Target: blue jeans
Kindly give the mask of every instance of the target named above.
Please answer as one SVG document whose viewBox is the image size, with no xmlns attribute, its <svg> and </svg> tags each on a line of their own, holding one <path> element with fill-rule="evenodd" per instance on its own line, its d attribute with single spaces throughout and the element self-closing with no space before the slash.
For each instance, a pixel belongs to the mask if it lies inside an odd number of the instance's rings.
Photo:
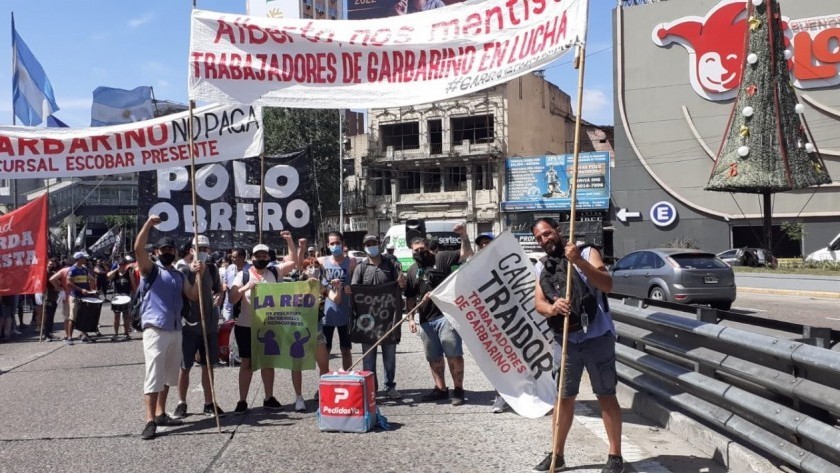
<svg viewBox="0 0 840 473">
<path fill-rule="evenodd" d="M 378 391 L 377 363 L 376 358 L 377 352 L 381 349 L 385 373 L 386 382 L 385 387 L 387 389 L 395 388 L 396 351 L 397 344 L 382 344 L 377 347 L 377 349 L 363 359 L 363 370 L 374 372 L 376 384 L 376 390 Z M 372 346 L 372 344 L 362 344 L 363 353 L 367 352 Z"/>
</svg>

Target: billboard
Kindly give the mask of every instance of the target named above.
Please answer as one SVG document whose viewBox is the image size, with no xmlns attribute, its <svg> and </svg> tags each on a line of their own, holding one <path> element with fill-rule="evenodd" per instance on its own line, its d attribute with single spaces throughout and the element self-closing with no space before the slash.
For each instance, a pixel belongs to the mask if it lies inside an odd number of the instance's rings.
<svg viewBox="0 0 840 473">
<path fill-rule="evenodd" d="M 501 205 L 502 211 L 570 210 L 571 206 L 570 183 L 573 170 L 573 154 L 519 157 L 506 159 L 506 182 L 505 200 Z M 610 152 L 590 152 L 579 154 L 576 209 L 608 209 L 610 200 Z"/>
<path fill-rule="evenodd" d="M 462 2 L 465 0 L 353 0 L 348 0 L 347 9 L 348 7 L 347 19 L 352 20 L 358 20 L 379 18 L 383 18 L 392 16 L 409 14 L 443 7 L 453 4 Z"/>
</svg>

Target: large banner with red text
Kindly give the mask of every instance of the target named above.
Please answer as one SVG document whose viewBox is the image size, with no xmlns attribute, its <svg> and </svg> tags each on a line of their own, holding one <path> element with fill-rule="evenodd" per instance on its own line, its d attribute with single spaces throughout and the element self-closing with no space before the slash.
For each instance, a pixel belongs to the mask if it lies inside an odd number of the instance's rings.
<svg viewBox="0 0 840 473">
<path fill-rule="evenodd" d="M 537 313 L 534 304 L 534 295 L 536 284 L 534 267 L 513 235 L 507 230 L 439 285 L 432 294 L 433 301 L 455 328 L 483 373 L 512 408 L 523 417 L 539 418 L 553 408 L 557 393 L 555 381 L 552 376 L 552 332 L 544 317 Z"/>
<path fill-rule="evenodd" d="M 44 195 L 12 212 L 0 216 L 0 296 L 43 293 L 46 276 L 47 246 L 47 205 L 48 195 Z"/>
<path fill-rule="evenodd" d="M 263 132 L 261 108 L 250 105 L 223 106 L 215 105 L 194 110 L 191 129 L 189 111 L 148 120 L 112 126 L 87 128 L 41 128 L 0 126 L 0 175 L 10 179 L 98 176 L 153 170 L 190 164 L 190 132 L 193 140 L 192 145 L 197 163 L 211 163 L 260 155 L 263 149 Z"/>
<path fill-rule="evenodd" d="M 360 108 L 404 106 L 448 99 L 480 90 L 544 67 L 585 39 L 588 0 L 487 0 L 457 4 L 409 15 L 370 20 L 346 21 L 265 18 L 194 10 L 192 16 L 189 68 L 189 92 L 192 99 L 223 103 L 248 103 L 257 105 L 302 108 Z"/>
</svg>

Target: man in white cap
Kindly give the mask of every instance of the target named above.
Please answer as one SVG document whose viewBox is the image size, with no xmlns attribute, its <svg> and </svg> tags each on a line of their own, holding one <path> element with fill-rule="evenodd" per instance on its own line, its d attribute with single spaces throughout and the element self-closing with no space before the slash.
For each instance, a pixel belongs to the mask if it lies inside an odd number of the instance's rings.
<svg viewBox="0 0 840 473">
<path fill-rule="evenodd" d="M 402 265 L 401 263 L 395 254 L 395 246 L 391 241 L 385 246 L 386 252 L 382 256 L 389 259 L 394 263 L 398 270 L 402 272 Z"/>
<path fill-rule="evenodd" d="M 269 247 L 264 244 L 257 244 L 252 251 L 252 267 L 238 272 L 230 289 L 230 299 L 233 304 L 242 301 L 239 315 L 234 330 L 234 334 L 237 344 L 241 361 L 239 376 L 239 400 L 234 411 L 234 415 L 243 415 L 248 411 L 247 397 L 253 375 L 251 364 L 251 321 L 253 311 L 251 305 L 251 292 L 256 285 L 263 282 L 269 283 L 282 282 L 283 278 L 296 268 L 298 256 L 294 240 L 290 232 L 283 231 L 279 234 L 286 242 L 289 250 L 286 259 L 279 266 L 270 266 Z M 274 410 L 281 410 L 282 406 L 273 395 L 275 370 L 271 368 L 263 368 L 260 373 L 263 383 L 265 398 L 264 396 L 263 408 Z"/>
<path fill-rule="evenodd" d="M 219 359 L 218 326 L 218 315 L 214 309 L 216 305 L 221 299 L 221 283 L 217 269 L 210 256 L 211 251 L 209 237 L 199 234 L 195 239 L 189 256 L 190 264 L 195 260 L 204 263 L 204 271 L 200 278 L 200 295 L 203 305 L 197 301 L 190 303 L 191 318 L 184 325 L 182 331 L 182 358 L 178 384 L 178 396 L 179 402 L 171 416 L 176 419 L 186 417 L 187 413 L 186 398 L 189 386 L 190 371 L 197 354 L 199 355 L 199 363 L 202 372 L 201 379 L 204 397 L 203 414 L 213 416 L 217 411 L 220 416 L 225 415 L 221 408 L 214 406 L 210 384 L 210 372 L 213 364 L 217 364 Z M 178 264 L 177 268 L 194 284 L 199 280 L 189 265 Z M 203 337 L 201 323 L 202 308 L 209 352 L 210 365 L 206 364 L 208 356 Z M 186 255 L 182 261 L 188 260 Z"/>
<path fill-rule="evenodd" d="M 80 299 L 84 297 L 96 295 L 96 291 L 91 289 L 91 276 L 87 266 L 89 256 L 84 252 L 81 251 L 74 254 L 75 263 L 68 271 L 66 283 L 67 288 L 70 292 L 70 312 L 69 317 L 65 322 L 66 337 L 65 341 L 67 345 L 73 345 L 72 335 L 81 305 Z M 87 334 L 83 333 L 81 340 L 85 343 L 91 343 L 93 340 Z"/>
</svg>

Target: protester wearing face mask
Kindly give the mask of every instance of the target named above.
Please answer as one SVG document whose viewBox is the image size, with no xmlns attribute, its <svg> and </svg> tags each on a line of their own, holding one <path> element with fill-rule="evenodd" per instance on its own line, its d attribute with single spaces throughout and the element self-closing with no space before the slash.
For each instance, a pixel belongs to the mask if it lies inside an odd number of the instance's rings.
<svg viewBox="0 0 840 473">
<path fill-rule="evenodd" d="M 424 238 L 415 238 L 411 243 L 415 264 L 408 269 L 405 293 L 407 309 L 412 311 L 418 303 L 422 305 L 418 310 L 421 332 L 426 358 L 430 365 L 435 387 L 421 398 L 425 401 L 439 401 L 449 398 L 453 406 L 462 405 L 465 401 L 463 386 L 464 366 L 463 352 L 461 338 L 442 313 L 428 297 L 430 293 L 451 271 L 452 266 L 466 261 L 473 253 L 465 226 L 460 224 L 454 227 L 453 231 L 459 235 L 461 240 L 461 251 L 437 251 L 437 244 Z M 444 357 L 448 363 L 454 387 L 451 398 L 446 386 Z M 410 317 L 409 328 L 412 333 L 417 333 L 417 323 Z"/>
<path fill-rule="evenodd" d="M 141 438 L 147 440 L 155 438 L 157 426 L 182 425 L 181 421 L 170 417 L 165 410 L 169 387 L 177 385 L 181 358 L 181 312 L 184 296 L 191 300 L 198 300 L 198 287 L 172 266 L 176 258 L 174 241 L 168 237 L 161 238 L 156 246 L 157 263 L 153 262 L 144 250 L 151 228 L 161 223 L 160 216 L 151 215 L 136 237 L 134 248 L 141 277 L 139 287 L 147 289 L 143 296 L 140 308 L 146 371 L 144 385 L 144 394 L 146 422 Z M 201 274 L 204 270 L 204 265 L 196 261 L 190 265 L 190 272 Z"/>
<path fill-rule="evenodd" d="M 341 300 L 341 287 L 337 284 L 328 284 L 322 279 L 323 269 L 317 259 L 313 257 L 308 257 L 299 265 L 302 269 L 300 280 L 304 281 L 310 279 L 318 281 L 321 287 L 319 302 L 317 338 L 317 345 L 315 357 L 319 372 L 319 376 L 326 374 L 329 370 L 329 354 L 326 345 L 326 339 L 323 334 L 323 326 L 322 321 L 324 310 L 324 300 L 329 299 L 335 302 Z M 293 386 L 296 395 L 295 412 L 306 412 L 306 406 L 302 394 L 302 371 L 291 370 L 291 374 Z M 314 399 L 318 399 L 318 391 L 316 390 Z"/>
<path fill-rule="evenodd" d="M 264 244 L 257 244 L 252 251 L 252 266 L 246 270 L 240 271 L 235 277 L 230 291 L 231 303 L 235 304 L 242 301 L 240 311 L 234 330 L 234 334 L 239 350 L 241 361 L 239 373 L 239 400 L 234 411 L 235 416 L 247 413 L 248 406 L 246 401 L 253 375 L 253 371 L 251 367 L 251 322 L 252 316 L 251 293 L 256 284 L 282 282 L 284 277 L 293 271 L 298 263 L 295 242 L 289 231 L 283 231 L 279 234 L 285 240 L 289 250 L 288 258 L 276 266 L 270 266 L 269 247 Z M 263 405 L 265 409 L 279 410 L 283 407 L 274 396 L 274 380 L 275 370 L 271 368 L 262 368 L 261 373 L 265 395 Z"/>
<path fill-rule="evenodd" d="M 332 343 L 334 331 L 338 332 L 343 369 L 349 369 L 352 363 L 352 346 L 349 335 L 348 326 L 350 322 L 351 306 L 350 297 L 342 297 L 339 303 L 328 299 L 325 303 L 325 319 L 323 328 L 326 339 L 328 352 L 331 352 Z M 330 255 L 318 259 L 324 270 L 323 278 L 331 284 L 340 284 L 344 296 L 351 296 L 350 279 L 356 266 L 356 259 L 346 257 L 344 249 L 343 235 L 339 232 L 331 232 L 328 236 L 328 247 Z"/>
<path fill-rule="evenodd" d="M 194 240 L 194 248 L 198 248 L 190 255 L 190 259 L 204 264 L 205 270 L 200 279 L 191 274 L 187 268 L 177 265 L 178 269 L 184 272 L 191 282 L 196 284 L 200 281 L 201 302 L 190 302 L 190 316 L 182 331 L 182 360 L 178 384 L 178 404 L 173 413 L 173 418 L 184 418 L 187 414 L 187 397 L 191 369 L 197 354 L 201 371 L 201 381 L 204 397 L 203 414 L 224 416 L 223 410 L 213 403 L 210 381 L 213 366 L 219 362 L 219 339 L 218 326 L 219 316 L 215 309 L 221 302 L 222 286 L 218 271 L 214 261 L 210 256 L 210 241 L 207 236 L 199 235 Z M 209 352 L 205 349 L 204 334 L 206 334 Z M 204 330 L 201 321 L 203 307 Z M 209 354 L 209 365 L 207 361 Z"/>
<path fill-rule="evenodd" d="M 401 289 L 405 289 L 405 279 L 402 273 L 390 258 L 383 257 L 380 253 L 380 241 L 376 235 L 368 234 L 363 239 L 364 250 L 369 257 L 358 265 L 353 272 L 352 285 L 377 285 L 397 281 Z M 364 358 L 363 363 L 364 370 L 376 373 L 376 352 L 381 349 L 385 374 L 385 387 L 386 395 L 392 399 L 400 399 L 401 395 L 396 388 L 395 376 L 396 366 L 396 344 L 389 344 L 383 343 Z M 373 345 L 362 343 L 362 353 L 367 353 Z M 378 392 L 378 377 L 376 377 L 376 388 Z"/>
</svg>

